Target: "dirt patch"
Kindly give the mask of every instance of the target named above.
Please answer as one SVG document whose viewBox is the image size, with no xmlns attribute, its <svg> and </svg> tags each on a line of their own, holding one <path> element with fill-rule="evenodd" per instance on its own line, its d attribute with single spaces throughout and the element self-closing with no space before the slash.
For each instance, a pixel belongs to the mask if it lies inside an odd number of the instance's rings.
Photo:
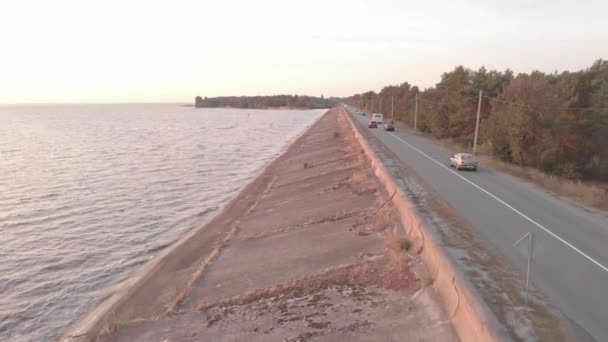
<svg viewBox="0 0 608 342">
<path fill-rule="evenodd" d="M 268 318 L 273 320 L 272 329 L 287 329 L 286 326 L 313 329 L 304 333 L 313 333 L 317 336 L 326 334 L 335 330 L 352 331 L 374 324 L 369 321 L 362 322 L 358 320 L 368 314 L 367 308 L 377 308 L 386 305 L 386 293 L 406 299 L 419 288 L 418 282 L 408 270 L 408 262 L 400 262 L 385 254 L 378 257 L 373 257 L 359 263 L 342 267 L 290 283 L 278 285 L 271 288 L 260 290 L 224 301 L 203 306 L 198 308 L 206 318 L 208 327 L 221 323 L 225 325 L 232 325 L 242 319 L 266 321 Z M 271 331 L 265 329 L 266 335 Z M 339 312 L 340 318 L 335 314 Z"/>
<path fill-rule="evenodd" d="M 361 299 L 362 289 L 372 286 L 391 290 L 408 291 L 412 292 L 417 289 L 417 282 L 413 275 L 402 261 L 385 255 L 373 257 L 358 263 L 335 269 L 290 283 L 277 285 L 267 289 L 263 289 L 222 302 L 214 303 L 202 306 L 198 309 L 205 312 L 213 308 L 244 305 L 266 299 L 273 298 L 276 303 L 298 297 L 303 297 L 316 294 L 329 288 L 334 288 L 341 293 L 348 293 L 356 300 Z M 312 299 L 321 297 L 312 295 Z M 406 259 L 405 253 L 401 258 Z"/>
</svg>

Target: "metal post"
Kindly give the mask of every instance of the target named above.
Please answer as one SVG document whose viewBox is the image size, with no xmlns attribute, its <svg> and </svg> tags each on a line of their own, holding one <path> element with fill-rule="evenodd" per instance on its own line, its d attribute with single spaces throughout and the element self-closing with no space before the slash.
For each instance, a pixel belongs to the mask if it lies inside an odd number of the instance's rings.
<svg viewBox="0 0 608 342">
<path fill-rule="evenodd" d="M 527 267 L 526 284 L 525 301 L 526 307 L 528 304 L 529 284 L 530 274 L 530 270 L 532 257 L 533 247 L 533 243 L 534 233 L 530 234 L 529 249 L 528 262 Z"/>
<path fill-rule="evenodd" d="M 473 155 L 475 154 L 476 150 L 477 143 L 478 139 L 478 134 L 480 118 L 480 114 L 482 101 L 482 95 L 483 93 L 481 89 L 479 92 L 478 108 L 477 113 L 474 141 L 473 150 Z"/>
<path fill-rule="evenodd" d="M 526 238 L 529 237 L 528 262 L 527 260 L 527 264 L 526 281 L 525 296 L 525 305 L 528 306 L 529 290 L 530 274 L 532 257 L 533 253 L 533 243 L 534 233 L 528 232 L 513 245 L 513 247 L 517 246 L 518 244 Z"/>
<path fill-rule="evenodd" d="M 417 121 L 418 103 L 418 93 L 416 93 L 415 96 L 415 104 L 414 121 L 414 128 L 416 131 L 417 127 Z"/>
</svg>

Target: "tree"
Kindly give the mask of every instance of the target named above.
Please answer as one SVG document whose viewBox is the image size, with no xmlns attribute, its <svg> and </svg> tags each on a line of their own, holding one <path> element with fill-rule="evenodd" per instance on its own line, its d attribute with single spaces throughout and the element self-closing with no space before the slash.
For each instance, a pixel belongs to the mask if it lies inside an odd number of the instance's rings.
<svg viewBox="0 0 608 342">
<path fill-rule="evenodd" d="M 341 98 L 329 98 L 292 95 L 275 95 L 273 96 L 259 96 L 249 97 L 245 96 L 235 97 L 222 97 L 206 98 L 202 99 L 199 95 L 195 99 L 195 107 L 223 107 L 246 108 L 256 108 L 261 109 L 277 107 L 314 108 L 329 108 L 344 100 Z"/>
<path fill-rule="evenodd" d="M 195 99 L 195 107 L 199 108 L 203 106 L 203 100 L 201 96 L 196 96 Z"/>
<path fill-rule="evenodd" d="M 375 110 L 390 113 L 391 96 L 395 98 L 395 118 L 413 127 L 413 113 L 416 93 L 419 96 L 417 129 L 438 138 L 448 138 L 469 148 L 472 144 L 475 126 L 479 90 L 483 91 L 484 96 L 481 103 L 481 126 L 479 140 L 495 156 L 505 161 L 538 168 L 547 172 L 574 179 L 590 179 L 608 181 L 608 61 L 599 59 L 588 69 L 578 71 L 548 74 L 537 71 L 515 75 L 510 69 L 504 71 L 488 70 L 483 66 L 476 71 L 460 66 L 442 74 L 439 83 L 422 91 L 406 82 L 397 86 L 391 85 L 384 87 L 378 94 L 370 91 L 350 97 L 369 109 L 373 97 Z"/>
</svg>

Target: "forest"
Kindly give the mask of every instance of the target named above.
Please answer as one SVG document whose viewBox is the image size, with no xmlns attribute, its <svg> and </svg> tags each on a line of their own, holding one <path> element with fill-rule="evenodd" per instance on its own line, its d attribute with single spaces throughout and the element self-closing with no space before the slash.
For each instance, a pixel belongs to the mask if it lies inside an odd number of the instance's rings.
<svg viewBox="0 0 608 342">
<path fill-rule="evenodd" d="M 195 99 L 195 107 L 199 108 L 220 107 L 245 108 L 263 109 L 272 108 L 285 108 L 312 109 L 331 108 L 344 99 L 337 98 L 325 98 L 323 95 L 320 97 L 292 95 L 275 95 L 273 96 L 248 96 L 204 97 L 197 96 Z"/>
<path fill-rule="evenodd" d="M 480 89 L 482 91 L 478 151 L 491 155 L 505 162 L 538 169 L 544 172 L 574 180 L 608 181 L 608 61 L 599 59 L 587 68 L 576 72 L 546 73 L 538 71 L 515 74 L 510 70 L 501 71 L 481 69 L 473 70 L 460 66 L 441 75 L 441 80 L 435 86 L 423 90 L 406 82 L 399 85 L 387 85 L 378 93 L 371 91 L 355 95 L 347 99 L 347 103 L 371 111 L 391 115 L 391 102 L 394 98 L 394 118 L 413 128 L 416 97 L 418 101 L 416 126 L 418 130 L 438 139 L 449 139 L 465 148 L 471 148 L 473 143 Z"/>
</svg>

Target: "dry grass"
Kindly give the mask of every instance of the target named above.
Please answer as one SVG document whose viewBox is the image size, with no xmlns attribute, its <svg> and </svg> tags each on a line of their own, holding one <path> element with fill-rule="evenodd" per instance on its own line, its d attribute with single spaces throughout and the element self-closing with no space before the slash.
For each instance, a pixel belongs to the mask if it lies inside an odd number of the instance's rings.
<svg viewBox="0 0 608 342">
<path fill-rule="evenodd" d="M 386 245 L 388 249 L 396 253 L 404 252 L 409 250 L 411 246 L 411 241 L 404 236 L 398 236 L 397 234 L 391 233 L 392 234 L 387 234 L 386 239 Z"/>
<path fill-rule="evenodd" d="M 601 185 L 578 181 L 573 181 L 556 176 L 547 174 L 537 169 L 521 167 L 516 165 L 506 163 L 484 155 L 481 159 L 485 164 L 490 165 L 494 168 L 509 174 L 529 181 L 552 193 L 565 197 L 588 206 L 603 210 L 608 210 L 608 185 Z"/>
<path fill-rule="evenodd" d="M 384 207 L 377 212 L 375 218 L 375 225 L 376 231 L 384 231 L 385 241 L 387 248 L 393 252 L 397 253 L 397 254 L 408 250 L 411 246 L 411 241 L 404 236 L 399 234 L 393 229 L 387 229 L 393 225 L 391 214 L 391 209 Z"/>
</svg>

